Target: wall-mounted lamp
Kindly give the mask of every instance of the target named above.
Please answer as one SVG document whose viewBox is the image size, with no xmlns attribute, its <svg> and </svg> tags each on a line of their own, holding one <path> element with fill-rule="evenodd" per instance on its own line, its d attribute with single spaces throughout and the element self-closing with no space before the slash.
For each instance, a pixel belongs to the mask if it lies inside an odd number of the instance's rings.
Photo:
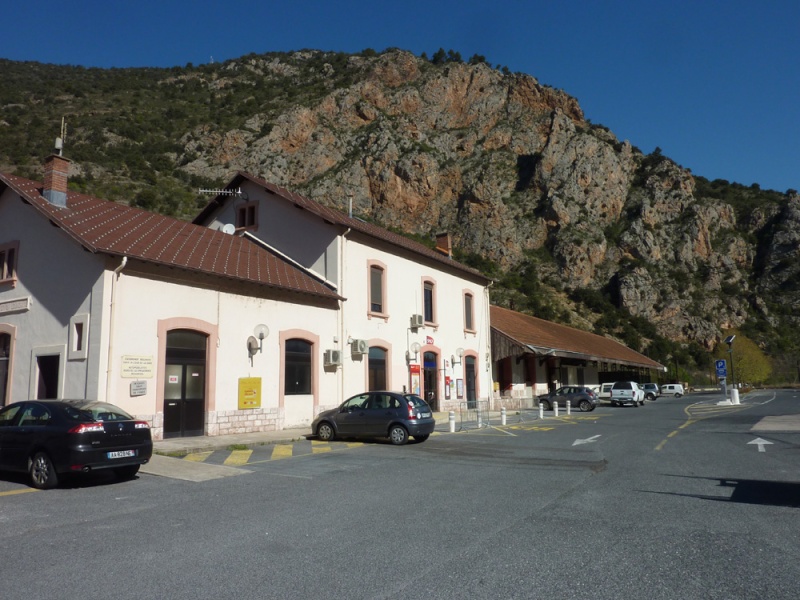
<svg viewBox="0 0 800 600">
<path fill-rule="evenodd" d="M 249 336 L 247 343 L 248 351 L 251 358 L 257 353 L 263 352 L 263 341 L 269 334 L 269 329 L 266 325 L 260 324 L 254 328 L 254 336 Z"/>
<path fill-rule="evenodd" d="M 462 362 L 462 358 L 464 353 L 464 349 L 459 347 L 456 351 L 456 355 L 451 355 L 451 363 L 452 365 L 461 364 Z M 457 362 L 456 360 L 456 356 L 457 356 L 459 360 Z"/>
<path fill-rule="evenodd" d="M 414 361 L 417 361 L 419 353 L 421 349 L 420 343 L 415 342 L 410 345 L 410 351 L 406 351 L 406 359 L 409 364 L 411 361 L 411 352 L 415 353 L 414 354 Z"/>
</svg>

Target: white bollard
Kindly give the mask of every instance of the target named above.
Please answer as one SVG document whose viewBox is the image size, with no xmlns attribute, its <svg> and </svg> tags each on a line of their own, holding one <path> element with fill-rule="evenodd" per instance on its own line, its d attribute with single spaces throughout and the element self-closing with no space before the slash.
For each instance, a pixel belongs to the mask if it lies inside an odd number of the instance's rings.
<svg viewBox="0 0 800 600">
<path fill-rule="evenodd" d="M 731 390 L 731 400 L 732 404 L 736 405 L 740 405 L 739 391 L 737 388 L 733 387 Z"/>
<path fill-rule="evenodd" d="M 568 417 L 571 413 L 571 402 L 572 401 L 568 400 L 566 402 L 566 413 Z"/>
<path fill-rule="evenodd" d="M 505 407 L 501 407 L 501 423 L 504 427 L 506 424 L 507 413 Z"/>
<path fill-rule="evenodd" d="M 558 402 L 556 401 L 554 401 L 553 406 L 554 412 L 554 416 L 557 417 L 559 416 L 559 409 Z"/>
<path fill-rule="evenodd" d="M 544 419 L 544 407 L 540 402 L 539 407 L 539 419 Z"/>
<path fill-rule="evenodd" d="M 455 431 L 455 412 L 450 410 L 449 415 L 449 429 L 450 433 L 454 433 Z"/>
</svg>

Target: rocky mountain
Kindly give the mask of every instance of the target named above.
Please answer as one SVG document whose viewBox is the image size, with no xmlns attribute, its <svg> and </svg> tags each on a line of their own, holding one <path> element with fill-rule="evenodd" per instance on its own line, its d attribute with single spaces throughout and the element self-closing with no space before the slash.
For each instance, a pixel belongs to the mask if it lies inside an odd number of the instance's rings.
<svg viewBox="0 0 800 600">
<path fill-rule="evenodd" d="M 729 328 L 744 331 L 779 361 L 776 373 L 795 378 L 800 345 L 793 334 L 800 323 L 800 197 L 794 190 L 780 193 L 718 180 L 710 182 L 655 151 L 648 155 L 584 118 L 578 100 L 527 75 L 494 68 L 477 56 L 466 63 L 456 56 L 419 57 L 400 50 L 349 55 L 314 51 L 247 56 L 221 64 L 182 68 L 105 70 L 0 61 L 0 76 L 11 86 L 0 92 L 0 169 L 34 176 L 63 115 L 69 124 L 66 154 L 76 162 L 75 183 L 91 193 L 189 217 L 205 200 L 190 191 L 204 182 L 219 185 L 241 169 L 335 207 L 398 231 L 426 240 L 439 231 L 450 231 L 461 259 L 497 278 L 492 299 L 500 304 L 616 337 L 666 364 L 671 359 L 707 372 L 709 351 Z"/>
</svg>

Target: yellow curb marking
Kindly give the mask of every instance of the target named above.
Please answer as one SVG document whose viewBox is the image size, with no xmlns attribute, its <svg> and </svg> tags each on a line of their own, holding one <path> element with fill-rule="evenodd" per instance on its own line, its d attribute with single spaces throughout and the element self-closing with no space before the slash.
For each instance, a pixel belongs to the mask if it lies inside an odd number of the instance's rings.
<svg viewBox="0 0 800 600">
<path fill-rule="evenodd" d="M 199 452 L 187 454 L 184 458 L 184 460 L 195 462 L 204 462 L 207 458 L 213 454 L 213 451 L 202 451 L 204 452 Z"/>
<path fill-rule="evenodd" d="M 229 456 L 224 462 L 224 465 L 231 466 L 241 466 L 247 464 L 248 461 L 253 452 L 250 448 L 246 450 L 233 450 Z"/>
<path fill-rule="evenodd" d="M 293 444 L 277 444 L 273 449 L 271 456 L 271 460 L 276 460 L 288 458 L 292 457 L 293 453 Z"/>
</svg>

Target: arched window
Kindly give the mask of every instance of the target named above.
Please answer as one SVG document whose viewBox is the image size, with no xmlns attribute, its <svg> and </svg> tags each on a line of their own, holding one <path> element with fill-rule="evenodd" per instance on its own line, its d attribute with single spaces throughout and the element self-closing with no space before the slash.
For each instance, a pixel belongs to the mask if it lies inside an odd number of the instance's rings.
<svg viewBox="0 0 800 600">
<path fill-rule="evenodd" d="M 387 358 L 387 351 L 378 347 L 369 347 L 369 390 L 387 390 L 386 368 Z"/>
<path fill-rule="evenodd" d="M 285 350 L 285 386 L 284 395 L 291 395 L 312 394 L 312 351 L 313 345 L 309 342 L 302 339 L 294 338 L 286 341 Z"/>
</svg>

